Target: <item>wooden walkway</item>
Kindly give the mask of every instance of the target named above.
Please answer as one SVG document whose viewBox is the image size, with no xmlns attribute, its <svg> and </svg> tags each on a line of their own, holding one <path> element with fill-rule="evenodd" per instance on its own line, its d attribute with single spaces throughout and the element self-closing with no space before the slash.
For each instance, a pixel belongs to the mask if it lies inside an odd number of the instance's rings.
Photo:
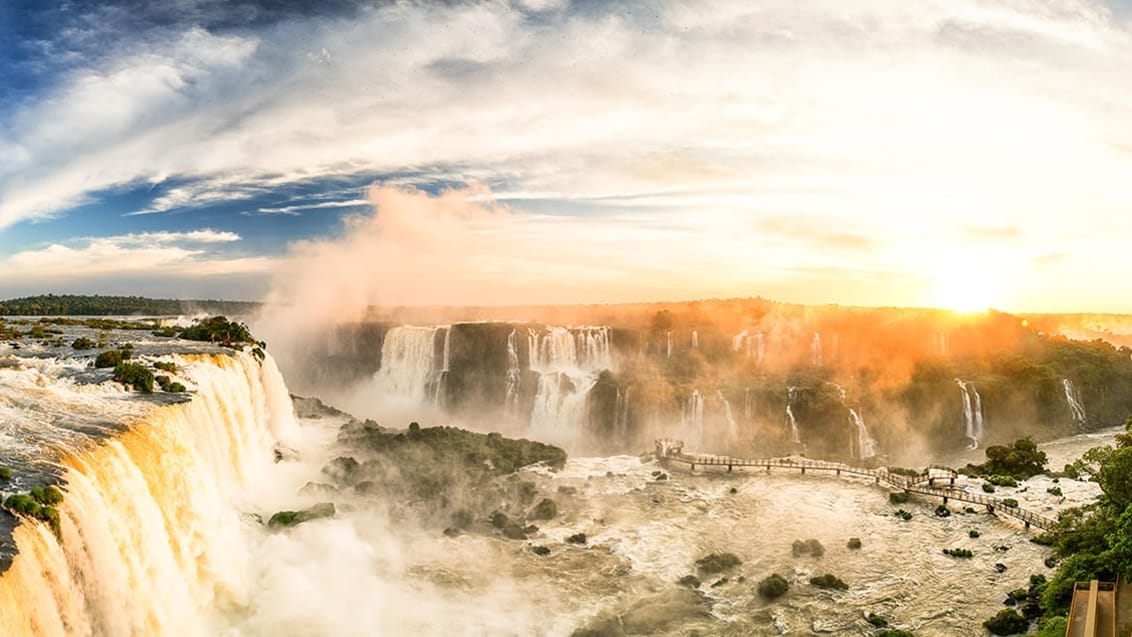
<svg viewBox="0 0 1132 637">
<path fill-rule="evenodd" d="M 893 473 L 885 468 L 873 469 L 825 461 L 794 458 L 744 458 L 713 455 L 684 453 L 682 441 L 671 439 L 656 440 L 657 457 L 663 461 L 689 465 L 692 471 L 697 467 L 726 467 L 728 472 L 736 468 L 763 468 L 768 472 L 775 468 L 797 470 L 804 474 L 811 472 L 832 472 L 836 475 L 859 476 L 873 478 L 876 484 L 883 484 L 904 492 L 939 498 L 946 504 L 953 500 L 984 506 L 990 513 L 1004 515 L 1021 521 L 1027 529 L 1034 527 L 1044 530 L 1052 529 L 1056 521 L 1030 511 L 1014 506 L 1009 506 L 1001 499 L 980 494 L 971 493 L 953 488 L 957 473 L 951 468 L 933 465 L 920 474 L 909 476 Z"/>
<path fill-rule="evenodd" d="M 1089 582 L 1076 582 L 1069 614 L 1066 637 L 1116 637 L 1116 583 L 1093 580 Z"/>
</svg>

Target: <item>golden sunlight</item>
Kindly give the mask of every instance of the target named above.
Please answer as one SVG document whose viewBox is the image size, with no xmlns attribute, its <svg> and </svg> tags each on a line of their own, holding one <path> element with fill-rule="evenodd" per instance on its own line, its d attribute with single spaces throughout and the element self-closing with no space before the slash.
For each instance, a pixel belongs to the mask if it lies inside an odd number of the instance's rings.
<svg viewBox="0 0 1132 637">
<path fill-rule="evenodd" d="M 938 307 L 963 312 L 982 312 L 1000 304 L 1001 282 L 998 276 L 988 268 L 982 269 L 969 266 L 951 266 L 936 273 L 932 304 Z"/>
</svg>

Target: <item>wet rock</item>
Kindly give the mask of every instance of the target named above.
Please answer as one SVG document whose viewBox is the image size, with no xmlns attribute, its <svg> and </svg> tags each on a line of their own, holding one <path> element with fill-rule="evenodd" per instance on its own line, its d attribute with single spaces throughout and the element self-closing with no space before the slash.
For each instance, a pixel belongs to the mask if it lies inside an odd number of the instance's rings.
<svg viewBox="0 0 1132 637">
<path fill-rule="evenodd" d="M 551 551 L 548 547 L 539 545 L 531 547 L 530 551 L 536 555 L 545 557 L 550 555 Z"/>
<path fill-rule="evenodd" d="M 533 509 L 528 516 L 531 520 L 550 520 L 558 516 L 558 512 L 556 502 L 548 498 L 543 498 Z"/>
<path fill-rule="evenodd" d="M 338 495 L 338 489 L 332 485 L 323 483 L 319 483 L 311 481 L 306 483 L 298 492 L 302 495 L 324 497 L 332 497 Z"/>
<path fill-rule="evenodd" d="M 585 545 L 587 542 L 587 537 L 585 533 L 576 533 L 566 538 L 566 542 L 572 544 Z"/>
<path fill-rule="evenodd" d="M 334 503 L 328 502 L 324 502 L 315 505 L 309 508 L 297 511 L 289 511 L 291 510 L 280 511 L 272 515 L 267 524 L 268 528 L 289 528 L 305 522 L 317 519 L 333 517 L 336 511 Z"/>
<path fill-rule="evenodd" d="M 576 495 L 578 492 L 577 488 L 572 486 L 567 486 L 559 486 L 557 490 L 558 494 L 569 496 Z"/>
<path fill-rule="evenodd" d="M 996 572 L 1001 573 L 1005 572 L 1007 569 L 1006 565 L 1002 563 L 997 563 L 994 565 Z"/>
<path fill-rule="evenodd" d="M 705 598 L 694 590 L 678 589 L 637 601 L 620 619 L 626 633 L 631 635 L 646 634 L 654 634 L 662 631 L 675 622 L 709 617 L 709 610 Z"/>
</svg>

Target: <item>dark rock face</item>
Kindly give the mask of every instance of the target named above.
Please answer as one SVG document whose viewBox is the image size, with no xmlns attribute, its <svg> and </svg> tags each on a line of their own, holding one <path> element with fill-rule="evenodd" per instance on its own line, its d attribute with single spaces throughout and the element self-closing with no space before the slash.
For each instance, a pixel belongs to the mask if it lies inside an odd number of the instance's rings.
<svg viewBox="0 0 1132 637">
<path fill-rule="evenodd" d="M 330 502 L 323 502 L 315 505 L 309 508 L 297 511 L 280 511 L 272 515 L 266 524 L 270 528 L 287 528 L 296 526 L 301 523 L 317 519 L 333 517 L 336 513 L 336 509 L 334 504 Z"/>
</svg>

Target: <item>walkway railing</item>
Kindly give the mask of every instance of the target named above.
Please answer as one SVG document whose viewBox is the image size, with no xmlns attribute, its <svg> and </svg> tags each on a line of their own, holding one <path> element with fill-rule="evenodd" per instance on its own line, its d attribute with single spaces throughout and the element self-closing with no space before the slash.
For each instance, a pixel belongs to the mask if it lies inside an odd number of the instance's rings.
<svg viewBox="0 0 1132 637">
<path fill-rule="evenodd" d="M 894 473 L 885 468 L 866 468 L 828 461 L 792 458 L 748 458 L 702 454 L 688 454 L 683 452 L 683 442 L 675 439 L 660 439 L 656 441 L 657 455 L 662 460 L 686 464 L 693 470 L 698 466 L 725 466 L 730 473 L 735 467 L 765 468 L 769 472 L 773 467 L 799 470 L 803 475 L 808 471 L 831 471 L 838 475 L 853 475 L 873 478 L 876 484 L 882 483 L 905 492 L 941 498 L 944 504 L 953 500 L 985 506 L 990 513 L 1009 516 L 1022 522 L 1028 530 L 1031 526 L 1046 530 L 1053 528 L 1057 521 L 1015 506 L 1009 506 L 1001 499 L 951 488 L 958 474 L 951 468 L 933 465 L 913 477 Z M 947 481 L 948 488 L 938 488 L 935 484 Z"/>
</svg>

